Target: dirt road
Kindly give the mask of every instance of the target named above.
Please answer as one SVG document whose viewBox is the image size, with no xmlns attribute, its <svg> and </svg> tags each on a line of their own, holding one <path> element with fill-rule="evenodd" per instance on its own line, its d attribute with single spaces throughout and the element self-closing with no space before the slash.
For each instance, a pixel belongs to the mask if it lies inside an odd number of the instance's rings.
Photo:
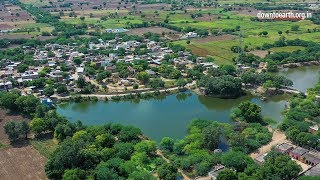
<svg viewBox="0 0 320 180">
<path fill-rule="evenodd" d="M 156 152 L 157 154 L 158 155 L 164 159 L 167 163 L 170 163 L 170 160 L 165 157 L 159 149 L 158 148 Z M 186 175 L 184 173 L 181 169 L 178 169 L 178 172 L 182 174 L 180 175 L 182 175 L 184 180 L 191 180 L 191 178 L 190 178 Z"/>
<path fill-rule="evenodd" d="M 278 130 L 275 130 L 273 133 L 272 139 L 271 142 L 266 145 L 263 146 L 256 151 L 250 154 L 250 156 L 254 159 L 260 155 L 264 154 L 270 151 L 272 147 L 278 145 L 276 144 L 281 144 L 287 142 L 291 142 L 287 140 L 285 134 L 282 132 Z M 268 127 L 269 131 L 273 131 L 269 128 Z"/>
</svg>

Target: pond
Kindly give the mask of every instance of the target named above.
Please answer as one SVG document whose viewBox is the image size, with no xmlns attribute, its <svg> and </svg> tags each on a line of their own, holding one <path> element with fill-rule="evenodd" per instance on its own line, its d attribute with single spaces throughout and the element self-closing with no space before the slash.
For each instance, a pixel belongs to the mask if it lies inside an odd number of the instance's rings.
<svg viewBox="0 0 320 180">
<path fill-rule="evenodd" d="M 174 138 L 183 138 L 186 134 L 187 126 L 190 121 L 195 118 L 214 120 L 221 122 L 231 123 L 230 114 L 231 110 L 244 101 L 249 100 L 262 106 L 264 116 L 268 116 L 278 121 L 282 120 L 281 112 L 284 108 L 286 103 L 280 95 L 272 98 L 267 101 L 261 101 L 258 97 L 246 96 L 236 99 L 221 99 L 201 96 L 197 95 L 192 92 L 187 92 L 185 93 L 175 94 L 164 97 L 161 99 L 154 99 L 133 101 L 115 102 L 111 101 L 107 102 L 100 101 L 96 102 L 69 103 L 58 106 L 58 113 L 64 116 L 68 119 L 73 122 L 80 120 L 87 125 L 95 125 L 104 124 L 108 122 L 115 122 L 127 125 L 133 125 L 140 128 L 148 137 L 159 142 L 163 137 L 168 136 Z"/>
<path fill-rule="evenodd" d="M 320 67 L 318 66 L 302 66 L 304 67 L 290 68 L 291 69 L 287 68 L 282 70 L 277 74 L 282 75 L 292 80 L 294 84 L 293 83 L 293 88 L 303 92 L 306 92 L 308 88 L 313 87 L 314 87 L 317 82 L 319 81 L 319 77 Z"/>
<path fill-rule="evenodd" d="M 80 120 L 87 125 L 100 125 L 109 122 L 114 122 L 126 125 L 133 125 L 140 128 L 149 138 L 159 142 L 163 137 L 167 136 L 179 139 L 183 138 L 187 132 L 187 126 L 193 118 L 197 118 L 220 121 L 218 122 L 232 123 L 230 116 L 231 110 L 244 101 L 248 100 L 261 106 L 263 116 L 269 117 L 278 122 L 274 126 L 281 122 L 283 118 L 281 113 L 284 109 L 287 102 L 285 96 L 275 96 L 265 101 L 260 100 L 260 98 L 252 96 L 244 96 L 237 99 L 223 99 L 201 96 L 191 92 L 187 92 L 180 94 L 175 94 L 155 99 L 117 102 L 110 101 L 106 102 L 101 101 L 97 102 L 70 103 L 59 105 L 57 111 L 68 119 L 73 122 Z M 301 67 L 282 71 L 278 73 L 286 76 L 294 82 L 294 87 L 305 92 L 307 88 L 315 85 L 318 79 L 319 66 L 311 66 L 309 67 Z"/>
</svg>

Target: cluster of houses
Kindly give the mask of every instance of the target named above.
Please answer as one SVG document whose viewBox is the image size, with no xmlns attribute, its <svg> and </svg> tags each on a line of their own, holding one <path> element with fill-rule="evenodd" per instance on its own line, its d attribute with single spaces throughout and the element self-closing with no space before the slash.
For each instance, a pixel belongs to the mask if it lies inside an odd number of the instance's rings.
<svg viewBox="0 0 320 180">
<path fill-rule="evenodd" d="M 112 73 L 112 77 L 117 77 L 119 78 L 113 78 L 113 83 L 115 81 L 124 84 L 128 84 L 129 79 L 121 79 L 117 75 L 116 68 L 116 63 L 121 62 L 131 63 L 137 60 L 146 60 L 151 67 L 161 65 L 166 55 L 169 55 L 175 53 L 168 47 L 163 47 L 161 43 L 146 39 L 142 42 L 132 40 L 123 42 L 121 38 L 116 37 L 115 39 L 106 41 L 99 39 L 98 42 L 91 42 L 87 45 L 89 50 L 95 50 L 104 49 L 113 50 L 114 52 L 107 55 L 91 53 L 93 52 L 85 53 L 78 52 L 79 48 L 85 46 L 74 44 L 63 45 L 59 44 L 47 44 L 42 48 L 37 48 L 26 46 L 22 47 L 26 54 L 27 53 L 34 52 L 33 59 L 36 61 L 45 62 L 45 64 L 40 63 L 39 67 L 30 67 L 24 72 L 19 73 L 17 69 L 21 62 L 15 62 L 8 60 L 3 60 L 4 64 L 4 67 L 0 69 L 0 75 L 1 79 L 0 84 L 0 90 L 5 90 L 13 88 L 13 82 L 9 82 L 12 78 L 21 85 L 26 81 L 30 81 L 39 78 L 39 73 L 45 68 L 50 68 L 50 73 L 46 75 L 46 78 L 50 78 L 67 85 L 68 90 L 78 92 L 73 81 L 79 77 L 85 75 L 85 64 L 89 62 L 90 64 L 103 69 Z M 196 64 L 202 64 L 205 68 L 218 67 L 213 63 L 204 62 L 204 58 L 199 57 L 195 62 L 188 60 L 188 58 L 192 53 L 180 51 L 177 58 L 172 59 L 174 66 L 185 65 L 190 68 Z M 141 47 L 142 44 L 148 50 L 145 54 L 137 55 L 133 53 L 134 50 Z M 129 66 L 128 69 L 133 79 L 136 72 L 133 67 Z M 145 71 L 152 77 L 155 77 L 157 73 L 149 69 Z M 124 54 L 117 54 L 117 50 L 121 49 L 125 49 Z M 80 58 L 81 60 L 80 64 L 75 63 L 75 58 Z M 63 72 L 62 65 L 70 70 L 67 72 Z M 95 76 L 89 78 L 94 80 Z"/>
<path fill-rule="evenodd" d="M 311 151 L 307 149 L 287 143 L 281 143 L 283 144 L 278 144 L 275 148 L 275 150 L 281 153 L 289 155 L 290 157 L 307 165 L 310 167 L 304 174 L 310 176 L 320 176 L 320 153 L 318 152 Z M 267 155 L 267 153 L 257 157 L 255 160 L 259 165 L 263 164 Z"/>
</svg>

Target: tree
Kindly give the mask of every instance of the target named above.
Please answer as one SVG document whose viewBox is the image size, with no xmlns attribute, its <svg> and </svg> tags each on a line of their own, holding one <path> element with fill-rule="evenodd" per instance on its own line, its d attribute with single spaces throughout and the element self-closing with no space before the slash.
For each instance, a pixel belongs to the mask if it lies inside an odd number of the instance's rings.
<svg viewBox="0 0 320 180">
<path fill-rule="evenodd" d="M 156 89 L 164 87 L 165 84 L 164 81 L 163 81 L 159 78 L 154 78 L 156 79 L 151 79 L 149 83 L 149 84 L 152 88 Z"/>
<path fill-rule="evenodd" d="M 27 135 L 29 131 L 29 127 L 26 121 L 13 121 L 6 123 L 4 126 L 5 133 L 7 134 L 9 139 L 11 143 L 16 142 L 18 140 L 22 137 L 25 137 L 23 138 L 27 139 Z"/>
<path fill-rule="evenodd" d="M 16 108 L 18 108 L 16 103 L 15 102 L 20 96 L 19 94 L 12 92 L 8 92 L 6 93 L 0 94 L 0 106 L 4 107 L 4 108 L 14 111 L 18 109 Z"/>
<path fill-rule="evenodd" d="M 292 27 L 291 25 L 291 30 L 294 31 L 298 31 L 300 26 L 298 25 L 293 25 Z"/>
<path fill-rule="evenodd" d="M 67 86 L 64 84 L 58 84 L 56 90 L 57 93 L 60 94 L 67 93 L 68 91 Z"/>
<path fill-rule="evenodd" d="M 146 72 L 139 72 L 136 76 L 136 78 L 144 84 L 148 82 L 150 78 L 150 75 Z"/>
<path fill-rule="evenodd" d="M 173 151 L 174 141 L 172 138 L 168 137 L 165 137 L 161 140 L 160 144 L 160 148 L 165 150 L 172 151 Z"/>
<path fill-rule="evenodd" d="M 144 140 L 146 141 L 142 141 L 138 143 L 134 146 L 135 151 L 138 152 L 143 152 L 149 155 L 154 154 L 156 150 L 156 143 L 154 141 Z"/>
<path fill-rule="evenodd" d="M 24 64 L 20 64 L 17 68 L 17 71 L 20 73 L 22 73 L 26 71 L 26 69 L 27 71 L 29 67 L 27 66 L 29 65 Z"/>
<path fill-rule="evenodd" d="M 156 177 L 155 177 L 150 173 L 148 171 L 142 170 L 140 171 L 134 171 L 134 172 L 130 174 L 128 179 L 131 180 L 156 180 Z"/>
<path fill-rule="evenodd" d="M 85 180 L 86 178 L 86 172 L 84 170 L 76 168 L 77 169 L 74 169 L 66 170 L 62 178 L 64 180 Z"/>
<path fill-rule="evenodd" d="M 36 108 L 40 103 L 38 99 L 34 96 L 33 95 L 30 95 L 26 96 L 20 96 L 20 97 L 16 99 L 15 104 L 17 105 L 17 109 L 16 110 L 21 112 L 26 115 L 33 115 L 31 114 L 35 113 Z"/>
<path fill-rule="evenodd" d="M 272 151 L 268 153 L 268 154 L 263 165 L 262 165 L 258 171 L 258 173 L 261 179 L 285 179 L 290 180 L 288 179 L 293 179 L 298 176 L 299 172 L 302 170 L 300 166 L 288 156 L 289 155 L 279 153 L 274 151 Z"/>
<path fill-rule="evenodd" d="M 203 77 L 196 84 L 200 87 L 204 87 L 207 95 L 211 95 L 221 97 L 237 97 L 241 95 L 242 93 L 242 83 L 240 79 L 229 75 L 225 75 L 217 77 L 212 77 L 208 75 Z"/>
<path fill-rule="evenodd" d="M 106 77 L 110 77 L 111 75 L 112 74 L 108 71 L 105 71 L 98 73 L 96 79 L 97 81 L 101 83 Z"/>
<path fill-rule="evenodd" d="M 175 180 L 178 174 L 178 170 L 174 165 L 167 163 L 162 164 L 157 170 L 158 176 L 161 180 Z"/>
<path fill-rule="evenodd" d="M 135 83 L 133 86 L 133 89 L 138 89 L 139 88 L 139 84 Z"/>
<path fill-rule="evenodd" d="M 181 78 L 177 80 L 176 83 L 177 86 L 182 88 L 186 86 L 187 85 L 187 81 L 184 79 Z"/>
<path fill-rule="evenodd" d="M 76 84 L 78 88 L 84 88 L 87 84 L 84 78 L 83 77 L 79 77 L 77 81 L 76 79 Z"/>
<path fill-rule="evenodd" d="M 51 86 L 49 86 L 45 88 L 43 92 L 47 97 L 49 97 L 53 95 L 54 93 L 54 88 Z"/>
<path fill-rule="evenodd" d="M 218 174 L 217 179 L 218 180 L 238 180 L 238 178 L 236 172 L 233 171 L 229 169 L 226 169 L 222 171 Z"/>
<path fill-rule="evenodd" d="M 30 127 L 32 132 L 33 132 L 37 135 L 38 135 L 45 131 L 47 128 L 46 122 L 41 118 L 34 118 L 30 123 Z"/>
<path fill-rule="evenodd" d="M 73 57 L 73 61 L 76 65 L 80 65 L 82 62 L 82 61 L 80 57 L 75 57 L 74 59 Z"/>
<path fill-rule="evenodd" d="M 231 150 L 227 152 L 222 155 L 221 159 L 222 165 L 223 163 L 226 167 L 235 169 L 238 172 L 243 172 L 246 168 L 252 164 L 254 164 L 252 158 L 245 154 L 241 152 Z"/>
<path fill-rule="evenodd" d="M 234 75 L 236 72 L 236 70 L 234 66 L 232 65 L 223 65 L 221 68 L 221 70 L 226 72 L 227 75 Z"/>
<path fill-rule="evenodd" d="M 234 119 L 238 119 L 242 121 L 245 121 L 251 123 L 256 122 L 260 123 L 262 122 L 261 107 L 256 104 L 249 102 L 251 101 L 246 101 L 241 103 L 240 103 L 238 107 L 237 108 L 233 110 L 232 114 L 232 118 Z"/>
<path fill-rule="evenodd" d="M 216 123 L 212 123 L 211 125 L 203 129 L 203 132 L 202 132 L 204 140 L 204 146 L 210 150 L 212 151 L 216 149 L 217 148 L 220 141 L 220 137 L 222 134 L 222 130 L 220 126 Z"/>
</svg>

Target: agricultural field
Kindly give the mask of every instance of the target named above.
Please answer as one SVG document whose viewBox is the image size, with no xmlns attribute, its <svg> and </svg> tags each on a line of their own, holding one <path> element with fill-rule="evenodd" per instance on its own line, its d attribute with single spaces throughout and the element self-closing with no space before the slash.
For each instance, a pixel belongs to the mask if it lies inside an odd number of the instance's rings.
<svg viewBox="0 0 320 180">
<path fill-rule="evenodd" d="M 93 29 L 98 29 L 102 30 L 110 28 L 125 28 L 133 24 L 154 23 L 152 24 L 166 22 L 170 25 L 184 29 L 188 27 L 207 30 L 210 32 L 219 30 L 220 34 L 198 39 L 190 39 L 189 45 L 186 40 L 179 40 L 181 33 L 177 33 L 165 28 L 153 27 L 130 29 L 129 35 L 141 35 L 147 32 L 152 32 L 161 34 L 166 33 L 167 38 L 177 44 L 182 45 L 189 49 L 195 54 L 199 56 L 211 56 L 215 59 L 217 64 L 233 64 L 233 58 L 238 55 L 230 50 L 232 46 L 245 46 L 250 51 L 254 51 L 259 47 L 266 43 L 272 43 L 278 40 L 282 36 L 289 40 L 300 39 L 308 41 L 320 42 L 320 26 L 315 24 L 311 20 L 291 21 L 274 21 L 264 22 L 251 20 L 260 10 L 250 7 L 234 6 L 227 10 L 221 7 L 216 8 L 212 7 L 197 8 L 193 7 L 187 7 L 183 10 L 171 10 L 166 4 L 140 4 L 120 3 L 116 1 L 109 2 L 105 4 L 101 1 L 90 1 L 89 4 L 82 4 L 77 1 L 70 1 L 70 7 L 69 9 L 62 9 L 58 3 L 53 6 L 57 9 L 44 8 L 52 14 L 60 16 L 60 20 L 69 24 L 77 25 L 78 24 L 86 24 Z M 221 33 L 228 29 L 239 29 L 233 32 Z M 288 3 L 293 2 L 290 0 L 285 0 L 281 1 L 277 1 L 277 3 Z M 233 3 L 233 1 L 226 0 L 218 3 Z M 263 2 L 258 0 L 253 0 L 248 3 L 252 3 Z M 292 26 L 299 26 L 298 30 L 292 30 Z M 263 31 L 267 32 L 267 35 L 260 35 Z M 278 49 L 270 52 L 277 52 L 282 49 Z M 97 5 L 100 8 L 92 8 Z"/>
<path fill-rule="evenodd" d="M 33 148 L 33 147 L 29 145 L 24 147 L 16 147 L 0 149 L 0 158 L 1 156 L 0 162 L 1 166 L 0 171 L 0 175 L 1 179 L 20 180 L 23 176 L 23 179 L 29 180 L 42 179 L 47 179 L 44 170 L 44 166 L 46 162 L 46 158 L 40 155 L 38 151 Z"/>
<path fill-rule="evenodd" d="M 42 37 L 40 36 L 42 32 L 50 32 L 54 29 L 50 25 L 42 23 L 36 23 L 33 17 L 25 11 L 20 8 L 19 6 L 8 3 L 0 3 L 0 32 L 9 32 L 4 35 L 0 33 L 0 37 L 10 39 L 19 37 L 24 38 L 33 38 L 38 37 L 41 39 Z"/>
<path fill-rule="evenodd" d="M 7 179 L 18 180 L 22 177 L 29 180 L 40 179 L 47 179 L 44 170 L 44 166 L 47 159 L 43 156 L 31 145 L 30 145 L 28 141 L 20 142 L 11 145 L 6 134 L 5 134 L 3 126 L 8 122 L 13 121 L 20 121 L 26 118 L 18 114 L 11 113 L 5 110 L 0 109 L 0 158 L 1 156 L 0 162 L 1 166 L 0 171 L 0 179 Z"/>
</svg>

